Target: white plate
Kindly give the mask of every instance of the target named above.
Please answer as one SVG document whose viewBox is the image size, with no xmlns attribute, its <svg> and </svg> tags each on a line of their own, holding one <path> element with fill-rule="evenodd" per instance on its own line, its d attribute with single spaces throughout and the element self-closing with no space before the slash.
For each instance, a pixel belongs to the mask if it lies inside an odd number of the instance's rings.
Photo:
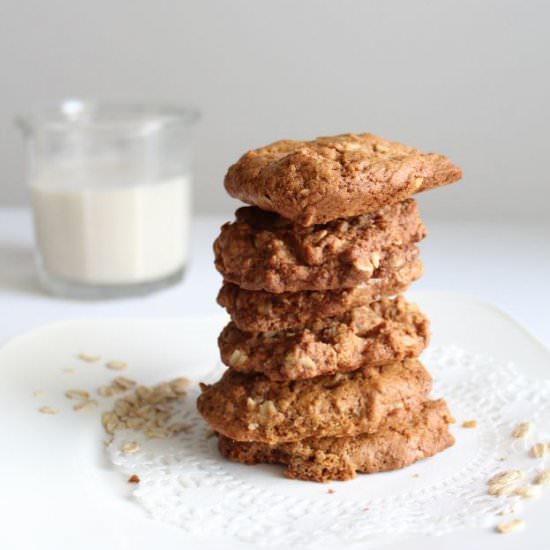
<svg viewBox="0 0 550 550">
<path fill-rule="evenodd" d="M 146 384 L 182 375 L 201 379 L 218 361 L 216 338 L 226 319 L 221 316 L 213 318 L 83 321 L 61 323 L 41 328 L 15 339 L 0 350 L 0 431 L 2 438 L 0 461 L 0 505 L 1 509 L 0 549 L 55 550 L 67 548 L 89 549 L 108 548 L 140 550 L 156 546 L 165 550 L 185 548 L 253 548 L 246 544 L 218 538 L 195 538 L 182 531 L 148 519 L 140 508 L 128 498 L 128 489 L 118 473 L 111 471 L 99 442 L 104 438 L 96 413 L 75 414 L 63 393 L 68 388 L 94 388 L 117 375 L 98 364 L 84 363 L 75 357 L 80 352 L 101 354 L 104 359 L 123 359 L 131 365 L 125 374 Z M 411 298 L 417 302 L 431 319 L 434 345 L 455 344 L 469 351 L 483 353 L 504 361 L 511 360 L 532 376 L 550 378 L 550 353 L 511 319 L 491 306 L 447 293 L 411 293 Z M 529 528 L 512 536 L 498 536 L 490 529 L 471 529 L 440 537 L 418 537 L 407 544 L 408 549 L 462 549 L 469 544 L 485 548 L 548 548 L 550 499 L 544 498 L 524 511 Z M 59 407 L 61 414 L 54 416 L 40 415 L 36 410 L 43 404 Z M 42 400 L 32 396 L 36 389 L 46 394 Z M 75 374 L 63 373 L 62 368 L 76 368 Z M 352 489 L 354 481 L 345 486 Z"/>
</svg>

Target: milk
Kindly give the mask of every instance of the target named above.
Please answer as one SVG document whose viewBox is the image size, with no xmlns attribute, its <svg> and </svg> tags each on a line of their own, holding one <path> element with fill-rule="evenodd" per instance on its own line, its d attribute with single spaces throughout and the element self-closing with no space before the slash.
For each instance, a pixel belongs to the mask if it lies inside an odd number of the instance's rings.
<svg viewBox="0 0 550 550">
<path fill-rule="evenodd" d="M 117 285 L 141 283 L 157 280 L 175 273 L 186 264 L 188 253 L 191 189 L 189 177 L 183 176 L 136 184 L 130 184 L 128 174 L 118 174 L 111 169 L 107 177 L 98 176 L 97 181 L 74 182 L 67 175 L 78 171 L 49 170 L 48 173 L 36 174 L 31 183 L 36 238 L 42 266 L 48 273 L 74 282 L 98 285 Z"/>
</svg>

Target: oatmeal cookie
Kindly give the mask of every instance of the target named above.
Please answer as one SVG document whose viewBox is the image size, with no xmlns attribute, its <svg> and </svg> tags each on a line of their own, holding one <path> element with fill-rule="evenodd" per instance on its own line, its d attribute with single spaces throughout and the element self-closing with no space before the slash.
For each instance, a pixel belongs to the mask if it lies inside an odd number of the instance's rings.
<svg viewBox="0 0 550 550">
<path fill-rule="evenodd" d="M 444 401 L 426 401 L 416 410 L 400 409 L 389 415 L 375 433 L 343 437 L 310 438 L 290 443 L 272 445 L 256 442 L 239 442 L 220 435 L 218 447 L 222 455 L 231 460 L 248 464 L 269 463 L 282 464 L 287 467 L 285 477 L 320 482 L 327 482 L 333 480 L 348 480 L 356 477 L 356 472 L 371 473 L 400 469 L 444 450 L 454 444 L 454 438 L 449 432 L 448 426 L 453 420 Z"/>
<path fill-rule="evenodd" d="M 274 293 L 351 288 L 378 277 L 382 265 L 391 253 L 395 262 L 401 261 L 395 251 L 412 245 L 425 237 L 425 231 L 414 200 L 408 200 L 383 208 L 376 213 L 305 228 L 294 225 L 277 215 L 247 206 L 236 211 L 236 222 L 225 224 L 214 244 L 215 265 L 226 281 L 248 290 L 261 290 Z M 390 267 L 397 270 L 401 267 L 399 263 Z"/>
<path fill-rule="evenodd" d="M 399 408 L 413 408 L 425 400 L 431 389 L 431 377 L 419 360 L 411 359 L 379 366 L 356 370 L 350 373 L 321 376 L 315 378 L 295 381 L 274 382 L 262 375 L 250 375 L 228 369 L 219 381 L 211 385 L 202 385 L 202 392 L 197 401 L 198 412 L 216 432 L 238 441 L 258 441 L 272 444 L 300 440 L 308 437 L 349 436 L 375 432 L 386 416 Z"/>
<path fill-rule="evenodd" d="M 443 155 L 423 152 L 408 146 L 366 133 L 357 135 L 349 134 L 318 138 L 311 141 L 283 140 L 248 152 L 230 167 L 225 177 L 225 188 L 230 195 L 247 203 L 269 211 L 273 211 L 303 226 L 325 223 L 331 220 L 373 212 L 388 204 L 399 202 L 415 193 L 457 181 L 462 177 L 462 171 Z"/>
<path fill-rule="evenodd" d="M 418 247 L 412 246 L 389 253 L 380 264 L 379 274 L 356 287 L 338 290 L 318 291 L 309 291 L 275 294 L 264 291 L 249 291 L 231 283 L 225 283 L 218 294 L 217 303 L 227 310 L 236 326 L 242 331 L 257 332 L 276 331 L 307 326 L 315 320 L 341 315 L 353 308 L 369 304 L 384 297 L 396 295 L 406 291 L 409 285 L 422 276 L 423 266 L 418 256 Z M 393 265 L 401 266 L 395 269 Z"/>
<path fill-rule="evenodd" d="M 225 327 L 218 340 L 222 361 L 232 369 L 242 372 L 261 373 L 270 379 L 276 381 L 305 379 L 325 374 L 351 371 L 362 367 L 377 366 L 390 362 L 416 357 L 426 348 L 429 338 L 429 322 L 416 305 L 406 301 L 401 295 L 392 299 L 388 298 L 352 309 L 340 316 L 318 319 L 305 328 L 266 332 L 246 332 L 239 330 L 232 321 Z"/>
</svg>

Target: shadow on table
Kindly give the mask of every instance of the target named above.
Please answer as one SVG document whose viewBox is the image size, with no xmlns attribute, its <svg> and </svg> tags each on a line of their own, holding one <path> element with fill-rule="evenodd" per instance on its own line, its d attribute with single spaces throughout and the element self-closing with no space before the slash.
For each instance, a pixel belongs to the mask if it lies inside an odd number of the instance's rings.
<svg viewBox="0 0 550 550">
<path fill-rule="evenodd" d="M 32 248 L 3 242 L 0 242 L 0 291 L 8 291 L 29 294 L 35 294 L 44 295 L 46 294 L 38 283 L 34 261 L 34 252 Z"/>
</svg>

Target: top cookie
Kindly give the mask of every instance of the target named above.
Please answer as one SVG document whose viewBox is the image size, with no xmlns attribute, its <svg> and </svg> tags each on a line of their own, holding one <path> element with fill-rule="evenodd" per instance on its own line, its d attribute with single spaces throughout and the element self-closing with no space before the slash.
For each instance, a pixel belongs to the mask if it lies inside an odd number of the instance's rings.
<svg viewBox="0 0 550 550">
<path fill-rule="evenodd" d="M 462 171 L 443 155 L 422 152 L 406 145 L 388 141 L 371 134 L 344 134 L 331 137 L 321 137 L 311 141 L 282 140 L 261 148 L 248 152 L 229 168 L 225 178 L 225 188 L 230 195 L 247 203 L 279 214 L 303 226 L 324 223 L 339 218 L 374 212 L 383 206 L 401 201 L 415 193 L 457 181 L 462 177 Z"/>
</svg>

